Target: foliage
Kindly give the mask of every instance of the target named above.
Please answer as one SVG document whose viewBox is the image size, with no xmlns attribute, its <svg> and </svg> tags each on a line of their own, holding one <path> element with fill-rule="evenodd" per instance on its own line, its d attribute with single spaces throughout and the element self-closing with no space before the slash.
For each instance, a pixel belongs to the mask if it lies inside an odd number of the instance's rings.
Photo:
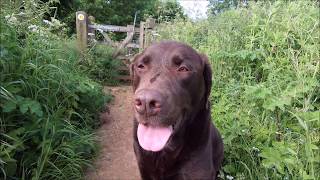
<svg viewBox="0 0 320 180">
<path fill-rule="evenodd" d="M 186 19 L 186 17 L 184 14 L 182 6 L 176 1 L 178 0 L 167 0 L 163 1 L 159 0 L 155 3 L 153 11 L 152 9 L 151 12 L 151 14 L 147 14 L 144 16 L 150 16 L 156 19 L 158 23 L 171 21 L 176 18 L 179 18 Z"/>
<path fill-rule="evenodd" d="M 90 160 L 94 155 L 97 148 L 93 129 L 99 125 L 97 118 L 98 111 L 102 109 L 105 103 L 110 100 L 110 96 L 105 96 L 102 91 L 102 86 L 90 79 L 85 71 L 81 70 L 78 63 L 79 55 L 72 40 L 59 37 L 52 33 L 59 29 L 60 23 L 54 20 L 50 21 L 51 25 L 43 21 L 43 15 L 50 10 L 49 6 L 53 1 L 46 3 L 35 1 L 26 1 L 24 5 L 11 1 L 1 5 L 0 26 L 1 30 L 0 37 L 1 42 L 0 49 L 0 155 L 0 179 L 83 179 L 83 167 L 90 165 Z M 94 59 L 88 55 L 87 59 Z"/>
<path fill-rule="evenodd" d="M 75 12 L 80 10 L 86 12 L 90 15 L 94 16 L 96 23 L 106 24 L 121 25 L 133 24 L 135 14 L 137 11 L 137 21 L 135 22 L 140 22 L 144 16 L 144 14 L 151 14 L 151 12 L 154 7 L 156 0 L 110 0 L 60 0 L 60 3 L 56 3 L 57 11 L 57 16 L 56 18 L 66 23 L 70 27 L 69 31 L 70 34 L 75 33 Z"/>
<path fill-rule="evenodd" d="M 239 3 L 240 4 L 244 2 L 237 0 L 209 0 L 209 6 L 208 4 L 209 10 L 209 14 L 216 15 L 232 8 L 234 8 L 238 7 Z"/>
<path fill-rule="evenodd" d="M 55 8 L 51 11 L 50 16 L 55 15 L 54 17 L 65 23 L 68 27 L 69 35 L 75 33 L 75 11 L 84 11 L 91 15 L 95 17 L 95 22 L 97 23 L 104 24 L 123 25 L 133 24 L 135 13 L 137 13 L 137 24 L 149 17 L 152 17 L 156 19 L 160 22 L 165 21 L 169 21 L 177 17 L 181 17 L 185 18 L 182 8 L 176 0 L 129 0 L 131 1 L 125 0 L 110 1 L 104 0 L 61 0 L 53 5 L 57 8 Z"/>
<path fill-rule="evenodd" d="M 120 82 L 116 78 L 121 74 L 119 74 L 121 63 L 121 61 L 112 57 L 112 53 L 115 49 L 108 47 L 105 45 L 94 44 L 89 50 L 86 59 L 86 61 L 82 63 L 81 68 L 84 71 L 93 79 L 101 83 L 109 85 L 116 85 Z"/>
<path fill-rule="evenodd" d="M 319 179 L 320 159 L 319 147 L 320 141 L 320 44 L 319 5 L 313 1 L 277 1 L 273 3 L 250 2 L 247 7 L 228 10 L 201 22 L 193 22 L 177 20 L 171 23 L 166 23 L 157 30 L 163 39 L 173 39 L 186 42 L 209 56 L 213 70 L 213 84 L 211 97 L 212 107 L 212 117 L 223 136 L 225 148 L 225 158 L 221 178 L 229 179 Z"/>
</svg>

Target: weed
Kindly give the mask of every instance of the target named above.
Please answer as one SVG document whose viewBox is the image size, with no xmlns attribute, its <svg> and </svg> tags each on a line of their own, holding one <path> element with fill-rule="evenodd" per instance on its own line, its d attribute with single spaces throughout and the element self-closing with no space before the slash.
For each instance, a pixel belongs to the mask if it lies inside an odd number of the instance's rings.
<svg viewBox="0 0 320 180">
<path fill-rule="evenodd" d="M 83 179 L 83 168 L 90 165 L 90 161 L 93 157 L 97 149 L 93 129 L 99 125 L 97 118 L 98 113 L 111 98 L 107 96 L 102 92 L 102 86 L 88 77 L 89 75 L 79 68 L 79 59 L 77 50 L 74 45 L 73 40 L 61 38 L 54 34 L 39 22 L 33 21 L 34 25 L 28 29 L 28 24 L 13 22 L 1 15 L 0 22 L 1 30 L 0 37 L 1 41 L 0 50 L 0 143 L 0 179 Z"/>
<path fill-rule="evenodd" d="M 179 20 L 159 26 L 158 30 L 162 39 L 172 39 L 186 42 L 209 56 L 213 70 L 213 84 L 211 97 L 212 107 L 212 118 L 222 134 L 225 146 L 225 157 L 221 178 L 250 179 L 319 179 L 320 159 L 319 151 L 320 125 L 320 90 L 320 48 L 319 8 L 316 2 L 308 1 L 295 1 L 289 2 L 277 1 L 273 3 L 265 2 L 251 3 L 245 8 L 233 9 L 211 17 L 207 20 L 194 22 Z"/>
</svg>

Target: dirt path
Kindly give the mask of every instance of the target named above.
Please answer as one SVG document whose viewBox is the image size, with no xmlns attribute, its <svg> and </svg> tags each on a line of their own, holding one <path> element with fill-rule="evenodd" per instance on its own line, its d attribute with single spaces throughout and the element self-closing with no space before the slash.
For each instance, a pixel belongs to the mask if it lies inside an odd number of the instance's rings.
<svg viewBox="0 0 320 180">
<path fill-rule="evenodd" d="M 132 98 L 131 87 L 129 86 L 122 86 L 118 87 L 106 87 L 105 90 L 111 92 L 114 96 L 114 101 L 109 105 L 109 109 L 110 113 L 106 112 L 106 113 L 102 115 L 102 119 L 106 121 L 98 131 L 98 135 L 101 146 L 101 150 L 94 164 L 94 169 L 90 169 L 86 175 L 86 179 L 91 180 L 139 180 L 140 178 L 132 146 L 132 128 L 133 124 L 132 117 L 132 109 L 131 102 Z"/>
</svg>

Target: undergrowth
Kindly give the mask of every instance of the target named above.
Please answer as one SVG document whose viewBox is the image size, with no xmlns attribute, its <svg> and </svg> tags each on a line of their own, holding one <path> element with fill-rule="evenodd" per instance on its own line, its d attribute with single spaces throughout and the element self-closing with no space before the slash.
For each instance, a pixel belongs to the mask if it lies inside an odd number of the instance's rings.
<svg viewBox="0 0 320 180">
<path fill-rule="evenodd" d="M 161 39 L 171 39 L 186 42 L 208 56 L 211 61 L 213 72 L 213 84 L 211 97 L 212 107 L 212 119 L 223 136 L 225 148 L 225 157 L 220 177 L 224 179 L 320 179 L 320 159 L 319 150 L 320 140 L 320 42 L 319 7 L 316 1 L 277 1 L 273 3 L 265 2 L 250 2 L 247 7 L 230 10 L 206 20 L 195 22 L 179 20 L 161 25 L 158 29 Z"/>
<path fill-rule="evenodd" d="M 85 72 L 93 79 L 103 84 L 110 85 L 115 85 L 119 84 L 119 81 L 117 77 L 121 74 L 119 74 L 119 69 L 121 65 L 121 61 L 117 59 L 115 59 L 112 55 L 114 49 L 109 47 L 105 45 L 96 44 L 92 44 L 88 51 L 87 56 L 85 61 L 81 63 L 80 68 Z"/>
<path fill-rule="evenodd" d="M 82 179 L 84 175 L 83 168 L 89 166 L 97 148 L 93 130 L 99 125 L 98 114 L 111 97 L 104 94 L 102 86 L 93 80 L 97 78 L 88 71 L 93 71 L 91 66 L 84 69 L 81 59 L 86 63 L 101 57 L 100 54 L 88 54 L 85 59 L 80 57 L 73 39 L 67 39 L 63 35 L 62 28 L 55 28 L 53 24 L 63 25 L 53 18 L 49 21 L 43 21 L 43 14 L 51 12 L 49 6 L 52 1 L 43 2 L 35 0 L 31 4 L 28 0 L 22 4 L 15 2 L 1 2 L 0 30 L 0 38 L 1 42 L 0 49 L 0 167 L 0 179 Z M 110 75 L 102 78 L 111 78 L 115 77 Z M 105 66 L 107 72 L 110 66 Z"/>
</svg>

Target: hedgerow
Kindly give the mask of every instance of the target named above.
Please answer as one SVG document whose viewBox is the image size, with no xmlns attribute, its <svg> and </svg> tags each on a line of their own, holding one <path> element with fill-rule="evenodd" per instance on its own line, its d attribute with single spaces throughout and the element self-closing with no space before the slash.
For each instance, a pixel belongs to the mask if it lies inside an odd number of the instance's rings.
<svg viewBox="0 0 320 180">
<path fill-rule="evenodd" d="M 164 24 L 157 29 L 162 39 L 172 39 L 186 42 L 208 56 L 211 61 L 213 72 L 213 84 L 211 98 L 213 120 L 223 136 L 225 148 L 225 158 L 220 176 L 225 179 L 319 179 L 320 159 L 319 151 L 320 127 L 320 42 L 319 7 L 316 1 L 277 1 L 273 3 L 266 2 L 250 3 L 245 7 L 229 10 L 205 20 L 195 22 L 179 20 Z"/>
<path fill-rule="evenodd" d="M 83 168 L 90 165 L 90 160 L 94 157 L 97 147 L 93 131 L 99 124 L 98 113 L 111 98 L 105 95 L 101 85 L 89 78 L 88 69 L 81 68 L 82 63 L 96 58 L 94 54 L 90 54 L 84 58 L 80 56 L 73 39 L 65 38 L 63 31 L 63 24 L 54 19 L 50 21 L 43 21 L 43 15 L 49 12 L 50 0 L 47 4 L 40 1 L 31 2 L 26 1 L 22 8 L 19 3 L 9 2 L 1 5 L 0 27 L 1 31 L 0 36 L 1 43 L 0 48 L 0 164 L 0 179 L 83 179 L 84 172 Z M 54 25 L 59 24 L 59 29 Z"/>
</svg>

